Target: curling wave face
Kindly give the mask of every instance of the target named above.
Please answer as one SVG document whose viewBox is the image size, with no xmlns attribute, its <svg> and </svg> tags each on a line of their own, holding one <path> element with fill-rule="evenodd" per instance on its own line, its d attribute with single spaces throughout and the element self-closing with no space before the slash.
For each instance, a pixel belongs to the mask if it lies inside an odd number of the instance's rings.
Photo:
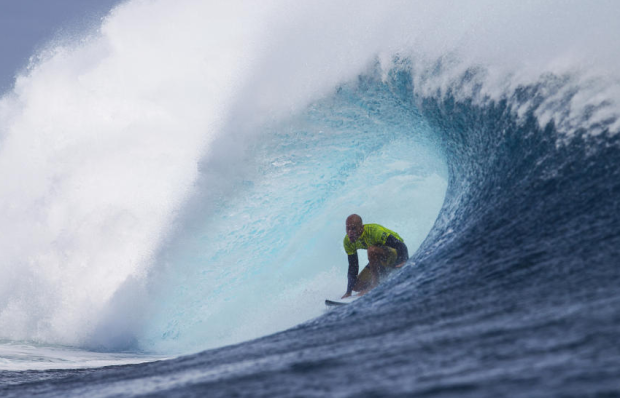
<svg viewBox="0 0 620 398">
<path fill-rule="evenodd" d="M 558 395 L 577 396 L 614 393 L 620 369 L 619 352 L 611 342 L 620 329 L 615 310 L 620 299 L 620 273 L 615 265 L 620 238 L 616 233 L 620 220 L 618 212 L 620 142 L 618 136 L 608 128 L 616 121 L 609 119 L 595 138 L 584 129 L 568 139 L 551 123 L 541 127 L 533 105 L 521 117 L 512 104 L 533 99 L 548 88 L 546 80 L 514 91 L 514 97 L 478 105 L 470 101 L 459 101 L 449 93 L 441 97 L 415 97 L 414 70 L 405 66 L 391 70 L 386 79 L 368 74 L 355 85 L 343 88 L 334 99 L 317 105 L 304 116 L 304 124 L 316 114 L 329 125 L 334 119 L 325 116 L 325 109 L 338 109 L 339 98 L 346 98 L 348 116 L 360 113 L 353 103 L 384 107 L 398 102 L 405 111 L 397 119 L 412 115 L 420 132 L 428 129 L 432 148 L 442 148 L 449 173 L 449 183 L 438 219 L 406 268 L 355 303 L 288 330 L 248 342 L 149 365 L 101 369 L 67 381 L 67 372 L 52 371 L 45 374 L 47 387 L 62 383 L 64 394 L 91 392 L 111 395 L 120 385 L 138 395 L 157 392 L 198 396 L 208 390 L 214 396 L 246 395 L 265 396 L 300 394 L 404 394 L 438 396 Z M 328 211 L 341 185 L 319 188 L 316 204 L 308 204 L 311 220 L 323 219 L 320 213 Z M 280 128 L 273 140 L 298 151 L 297 130 L 290 136 Z M 9 373 L 11 383 L 22 384 L 8 392 L 35 393 L 38 386 Z M 270 174 L 292 159 L 276 162 L 268 156 L 258 174 Z M 372 154 L 357 166 L 333 174 L 338 175 L 367 171 L 362 164 L 375 165 Z M 257 195 L 245 195 L 263 205 L 259 187 L 250 183 L 245 189 Z M 259 144 L 256 151 L 269 155 L 274 142 Z M 381 153 L 390 140 L 384 140 L 371 154 Z M 336 133 L 333 150 L 343 150 L 337 137 L 348 138 Z M 329 144 L 318 152 L 331 155 Z M 302 154 L 313 154 L 312 148 L 304 148 Z M 225 210 L 213 217 L 229 217 Z M 356 382 L 344 385 L 343 377 Z M 281 179 L 266 179 L 270 185 Z M 288 219 L 282 225 L 297 225 Z M 294 177 L 307 190 L 307 184 Z"/>
<path fill-rule="evenodd" d="M 479 361 L 495 366 L 488 350 L 509 348 L 478 336 L 502 332 L 517 339 L 527 365 L 543 357 L 553 363 L 556 351 L 570 356 L 575 344 L 588 353 L 600 352 L 607 331 L 617 330 L 617 322 L 610 312 L 617 297 L 617 181 L 618 81 L 615 75 L 615 45 L 594 39 L 598 33 L 615 38 L 617 27 L 606 23 L 617 14 L 617 6 L 599 9 L 579 26 L 597 28 L 581 36 L 571 30 L 582 6 L 549 2 L 533 12 L 525 6 L 477 4 L 473 7 L 411 3 L 301 6 L 297 11 L 275 1 L 259 11 L 242 3 L 216 7 L 189 1 L 159 3 L 130 2 L 114 10 L 97 35 L 78 45 L 53 46 L 1 102 L 0 168 L 13 172 L 3 173 L 0 308 L 0 337 L 101 348 L 185 352 L 240 341 L 288 327 L 320 314 L 311 303 L 341 289 L 345 281 L 341 255 L 342 219 L 354 210 L 399 232 L 416 253 L 411 265 L 354 308 L 343 309 L 285 334 L 279 349 L 285 352 L 294 338 L 311 347 L 310 329 L 339 342 L 350 341 L 337 328 L 356 321 L 360 336 L 383 336 L 402 327 L 398 349 L 421 354 L 413 336 L 426 336 L 431 347 L 453 341 L 454 366 L 459 366 L 458 353 L 472 352 Z M 415 367 L 415 359 L 402 358 L 369 337 L 369 344 L 386 355 Z M 452 338 L 460 333 L 471 336 L 460 343 Z M 301 48 L 307 49 L 303 57 L 291 56 Z M 243 349 L 260 351 L 260 342 Z M 585 358 L 579 368 L 595 366 Z M 568 325 L 572 333 L 559 334 Z"/>
</svg>

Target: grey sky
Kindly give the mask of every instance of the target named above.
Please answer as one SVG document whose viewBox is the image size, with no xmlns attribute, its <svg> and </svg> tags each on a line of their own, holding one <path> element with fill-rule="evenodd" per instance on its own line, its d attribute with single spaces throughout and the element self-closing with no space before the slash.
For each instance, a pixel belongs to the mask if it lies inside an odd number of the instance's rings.
<svg viewBox="0 0 620 398">
<path fill-rule="evenodd" d="M 0 93 L 3 93 L 12 87 L 15 74 L 27 65 L 29 57 L 40 47 L 56 35 L 65 32 L 73 32 L 83 30 L 91 26 L 103 16 L 116 4 L 123 0 L 0 0 Z"/>
</svg>

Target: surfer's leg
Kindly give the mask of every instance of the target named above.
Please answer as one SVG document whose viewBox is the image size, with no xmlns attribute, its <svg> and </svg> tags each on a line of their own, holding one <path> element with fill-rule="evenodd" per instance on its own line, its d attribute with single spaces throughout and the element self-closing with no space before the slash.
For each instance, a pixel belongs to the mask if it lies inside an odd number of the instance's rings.
<svg viewBox="0 0 620 398">
<path fill-rule="evenodd" d="M 369 268 L 372 276 L 370 285 L 368 289 L 372 289 L 377 286 L 385 264 L 387 259 L 388 255 L 384 247 L 378 246 L 372 246 L 368 248 Z"/>
<path fill-rule="evenodd" d="M 363 291 L 368 289 L 372 280 L 372 274 L 370 269 L 368 265 L 360 272 L 360 273 L 357 278 L 357 280 L 355 284 L 352 289 L 353 291 L 358 292 Z"/>
<path fill-rule="evenodd" d="M 353 288 L 353 291 L 360 292 L 360 295 L 363 295 L 378 285 L 381 277 L 382 276 L 388 273 L 396 259 L 396 250 L 386 246 L 372 246 L 368 248 L 368 253 L 369 263 L 358 276 L 357 281 Z"/>
</svg>

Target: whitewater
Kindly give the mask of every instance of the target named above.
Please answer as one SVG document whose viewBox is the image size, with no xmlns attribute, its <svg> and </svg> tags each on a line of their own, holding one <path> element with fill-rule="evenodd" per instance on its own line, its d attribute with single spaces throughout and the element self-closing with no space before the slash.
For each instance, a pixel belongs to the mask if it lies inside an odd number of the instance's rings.
<svg viewBox="0 0 620 398">
<path fill-rule="evenodd" d="M 619 396 L 620 353 L 614 340 L 620 330 L 617 258 L 620 222 L 618 49 L 620 7 L 613 1 L 580 2 L 406 1 L 231 2 L 132 0 L 115 7 L 97 26 L 69 37 L 56 37 L 34 56 L 0 100 L 0 385 L 2 396 L 205 396 Z M 405 268 L 350 306 L 327 311 L 323 299 L 337 299 L 346 291 L 346 257 L 342 248 L 345 218 L 353 212 L 400 233 L 412 255 Z"/>
</svg>

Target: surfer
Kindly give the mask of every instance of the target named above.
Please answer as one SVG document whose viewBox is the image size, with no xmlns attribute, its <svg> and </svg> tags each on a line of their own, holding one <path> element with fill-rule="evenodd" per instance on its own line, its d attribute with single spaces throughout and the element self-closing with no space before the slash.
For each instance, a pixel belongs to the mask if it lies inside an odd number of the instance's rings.
<svg viewBox="0 0 620 398">
<path fill-rule="evenodd" d="M 353 291 L 359 292 L 360 297 L 378 285 L 380 278 L 395 269 L 403 266 L 408 258 L 408 252 L 403 240 L 397 233 L 377 224 L 363 224 L 361 217 L 355 213 L 346 218 L 346 235 L 343 243 L 344 249 L 348 256 L 348 284 L 346 293 L 342 296 L 343 300 L 351 295 Z M 369 263 L 358 276 L 359 266 L 357 249 L 366 249 L 368 254 Z"/>
</svg>

